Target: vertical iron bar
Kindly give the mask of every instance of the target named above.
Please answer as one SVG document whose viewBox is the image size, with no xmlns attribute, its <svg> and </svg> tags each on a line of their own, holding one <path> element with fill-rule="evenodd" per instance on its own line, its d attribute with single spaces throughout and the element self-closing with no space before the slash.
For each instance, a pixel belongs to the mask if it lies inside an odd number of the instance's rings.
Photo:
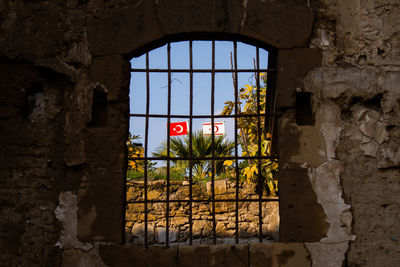
<svg viewBox="0 0 400 267">
<path fill-rule="evenodd" d="M 257 47 L 256 54 L 256 65 L 255 70 L 256 82 L 257 122 L 258 144 L 257 158 L 258 162 L 258 194 L 259 214 L 259 226 L 258 237 L 260 242 L 262 242 L 263 233 L 262 228 L 262 211 L 264 179 L 267 179 L 262 174 L 262 160 L 263 156 L 261 151 L 263 134 L 269 132 L 275 137 L 274 132 L 276 102 L 275 79 L 274 73 L 270 74 L 267 81 L 266 103 L 264 114 L 262 114 L 261 105 L 260 64 L 259 47 Z M 145 131 L 144 170 L 144 228 L 144 238 L 145 248 L 149 248 L 148 231 L 148 215 L 149 207 L 148 192 L 148 168 L 149 162 L 148 149 L 149 141 L 150 97 L 150 82 L 149 53 L 146 53 L 146 98 Z M 215 195 L 216 159 L 220 159 L 215 154 L 215 134 L 214 130 L 215 124 L 215 78 L 216 73 L 215 66 L 215 40 L 212 40 L 212 57 L 211 80 L 211 141 L 212 149 L 211 164 L 212 202 L 213 242 L 215 245 L 217 241 L 216 228 L 216 210 L 215 206 L 217 201 Z M 238 75 L 237 58 L 237 42 L 234 40 L 234 68 L 232 71 L 234 75 L 235 111 L 234 118 L 235 138 L 235 166 L 236 180 L 235 201 L 235 242 L 239 243 L 239 190 L 240 176 L 238 148 L 239 143 L 237 134 L 240 110 L 239 109 Z M 192 245 L 193 241 L 193 203 L 197 200 L 193 200 L 193 146 L 192 142 L 193 122 L 193 57 L 193 49 L 192 45 L 193 41 L 189 41 L 189 46 L 190 66 L 189 70 L 190 78 L 190 103 L 189 126 L 189 199 L 189 244 Z M 171 163 L 170 146 L 171 101 L 172 89 L 171 48 L 171 44 L 167 42 L 168 64 L 168 103 L 167 124 L 167 172 L 166 213 L 166 247 L 170 246 L 169 231 L 170 233 L 170 167 Z M 268 54 L 268 67 L 273 69 L 276 65 L 276 54 Z"/>
<path fill-rule="evenodd" d="M 275 114 L 277 106 L 277 93 L 275 87 L 276 77 L 277 73 L 270 73 L 269 75 L 268 73 L 267 84 L 267 90 L 271 91 L 270 92 L 270 96 L 272 99 L 272 104 L 269 113 L 274 114 Z M 272 153 L 276 153 L 276 136 L 274 133 L 276 120 L 275 119 L 276 115 L 273 115 L 271 119 L 268 121 L 270 122 L 269 126 L 269 130 L 271 134 L 272 138 L 271 139 L 272 144 L 271 145 L 271 149 Z M 276 53 L 274 50 L 274 53 L 268 53 L 268 68 L 275 68 L 277 59 Z"/>
<path fill-rule="evenodd" d="M 168 249 L 169 245 L 169 207 L 170 175 L 170 126 L 171 104 L 171 61 L 170 54 L 171 46 L 169 42 L 168 41 L 167 48 L 167 53 L 168 59 L 167 57 L 168 65 L 168 101 L 167 122 L 167 182 L 166 203 L 166 246 Z"/>
<path fill-rule="evenodd" d="M 235 70 L 234 76 L 235 74 L 234 82 L 235 104 L 235 109 L 234 128 L 235 134 L 234 132 L 235 152 L 235 165 L 236 179 L 235 206 L 235 241 L 237 245 L 239 242 L 239 207 L 239 171 L 238 148 L 238 136 L 237 138 L 238 130 L 238 119 L 237 115 L 239 114 L 239 109 L 238 111 L 239 106 L 238 104 L 239 100 L 238 93 L 238 83 L 237 60 L 237 43 L 238 42 L 234 41 L 234 72 Z"/>
<path fill-rule="evenodd" d="M 216 228 L 215 207 L 215 166 L 214 168 L 215 160 L 214 158 L 215 154 L 215 148 L 214 121 L 214 117 L 215 85 L 215 40 L 212 40 L 212 63 L 211 96 L 211 139 L 212 151 L 212 155 L 211 164 L 212 162 L 211 170 L 212 174 L 211 178 L 212 184 L 212 209 L 213 231 L 213 243 L 216 244 Z"/>
<path fill-rule="evenodd" d="M 261 139 L 262 135 L 261 126 L 261 117 L 260 113 L 261 109 L 260 98 L 260 88 L 259 65 L 259 47 L 257 47 L 256 52 L 256 78 L 257 112 L 257 121 L 258 143 L 258 148 L 257 152 L 258 160 L 258 173 L 259 207 L 259 231 L 258 235 L 260 244 L 262 241 L 262 202 L 263 184 L 261 162 Z"/>
<path fill-rule="evenodd" d="M 149 122 L 149 118 L 150 94 L 150 87 L 149 66 L 149 53 L 146 53 L 146 102 L 145 133 L 145 137 L 144 158 L 145 158 L 144 163 L 144 207 L 145 223 L 144 238 L 145 244 L 145 248 L 148 248 L 148 214 L 147 199 L 148 181 L 148 177 L 147 168 L 148 162 L 147 158 L 148 156 L 147 152 L 148 146 L 148 136 Z"/>
<path fill-rule="evenodd" d="M 190 157 L 189 164 L 189 244 L 192 245 L 193 239 L 193 228 L 192 215 L 193 217 L 192 210 L 192 202 L 193 198 L 192 193 L 192 178 L 193 180 L 192 173 L 192 166 L 193 162 L 192 157 L 193 157 L 192 138 L 192 128 L 193 118 L 192 120 L 193 112 L 193 53 L 192 40 L 190 40 L 189 43 L 189 49 L 190 71 L 190 105 L 189 132 L 189 159 Z"/>
</svg>

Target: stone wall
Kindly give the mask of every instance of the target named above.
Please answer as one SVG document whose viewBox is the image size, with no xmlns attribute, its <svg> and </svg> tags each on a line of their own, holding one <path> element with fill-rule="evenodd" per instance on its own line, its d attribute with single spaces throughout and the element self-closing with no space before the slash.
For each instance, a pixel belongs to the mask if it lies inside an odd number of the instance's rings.
<svg viewBox="0 0 400 267">
<path fill-rule="evenodd" d="M 193 244 L 212 244 L 212 202 L 196 202 L 192 204 L 193 224 Z M 178 244 L 189 244 L 189 203 L 175 203 L 169 203 L 170 211 L 170 234 L 169 238 L 171 245 Z M 216 202 L 215 207 L 216 229 L 217 243 L 235 243 L 235 202 Z M 259 206 L 258 202 L 240 202 L 238 210 L 239 222 L 239 238 L 241 243 L 245 243 L 258 240 Z M 166 203 L 150 203 L 148 207 L 148 244 L 161 244 L 166 242 Z M 139 244 L 144 245 L 144 204 L 127 204 L 125 230 L 127 243 Z M 267 242 L 278 241 L 279 223 L 279 207 L 278 199 L 269 197 L 278 201 L 262 203 L 263 239 Z M 235 199 L 235 182 L 220 180 L 215 182 L 215 199 Z M 189 200 L 189 182 L 171 181 L 169 200 Z M 148 200 L 166 200 L 166 181 L 155 181 L 148 184 Z M 144 182 L 128 182 L 127 193 L 127 201 L 144 201 Z M 211 182 L 205 183 L 195 183 L 192 188 L 192 197 L 196 200 L 211 200 Z M 239 199 L 258 199 L 258 195 L 255 191 L 255 185 L 241 182 Z"/>
<path fill-rule="evenodd" d="M 399 153 L 400 141 L 400 5 L 398 0 L 283 0 L 279 1 L 269 0 L 63 0 L 43 1 L 12 0 L 0 2 L 0 240 L 0 263 L 6 266 L 188 266 L 197 264 L 204 266 L 286 266 L 400 266 L 400 214 Z M 190 38 L 224 38 L 270 45 L 278 67 L 275 84 L 278 92 L 278 145 L 280 153 L 280 213 L 279 238 L 282 243 L 218 246 L 203 246 L 144 249 L 124 245 L 126 146 L 129 124 L 129 59 L 170 40 L 181 40 Z"/>
</svg>

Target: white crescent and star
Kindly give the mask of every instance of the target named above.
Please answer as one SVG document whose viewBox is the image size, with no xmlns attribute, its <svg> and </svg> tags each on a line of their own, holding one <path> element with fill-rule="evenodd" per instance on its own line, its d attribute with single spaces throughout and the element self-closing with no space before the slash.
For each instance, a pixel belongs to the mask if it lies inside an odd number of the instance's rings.
<svg viewBox="0 0 400 267">
<path fill-rule="evenodd" d="M 174 131 L 179 134 L 183 132 L 183 127 L 181 125 L 177 125 L 177 126 L 173 128 L 173 132 Z M 181 128 L 180 129 L 178 132 L 177 128 Z"/>
</svg>

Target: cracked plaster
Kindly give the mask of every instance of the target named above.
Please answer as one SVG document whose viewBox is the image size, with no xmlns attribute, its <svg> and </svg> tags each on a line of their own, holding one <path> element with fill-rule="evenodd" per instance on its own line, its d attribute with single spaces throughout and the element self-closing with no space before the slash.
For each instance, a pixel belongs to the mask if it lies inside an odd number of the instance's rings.
<svg viewBox="0 0 400 267">
<path fill-rule="evenodd" d="M 95 244 L 79 241 L 77 237 L 77 229 L 78 197 L 72 192 L 69 191 L 65 192 L 61 192 L 59 196 L 59 204 L 55 210 L 55 215 L 62 225 L 61 235 L 55 246 L 63 249 L 63 266 L 74 266 L 81 267 L 100 266 L 105 266 L 100 257 L 98 251 L 98 244 Z"/>
<path fill-rule="evenodd" d="M 351 206 L 345 202 L 342 196 L 342 188 L 340 182 L 340 162 L 337 158 L 336 151 L 340 138 L 342 128 L 341 111 L 340 106 L 329 100 L 324 100 L 314 105 L 320 108 L 315 108 L 316 112 L 316 127 L 319 126 L 325 147 L 326 161 L 318 166 L 309 166 L 308 171 L 308 175 L 313 189 L 317 196 L 317 200 L 321 205 L 326 215 L 326 220 L 329 224 L 329 228 L 326 237 L 322 238 L 320 242 L 306 243 L 306 246 L 311 255 L 312 261 L 312 266 L 341 266 L 348 248 L 348 242 L 357 238 L 352 233 L 351 225 L 352 221 Z"/>
<path fill-rule="evenodd" d="M 391 23 L 398 20 L 400 5 L 386 1 L 342 1 L 324 0 L 327 8 L 318 11 L 337 22 L 334 30 L 319 28 L 317 35 L 319 40 L 310 43 L 325 49 L 324 62 L 331 65 L 311 72 L 304 83 L 321 105 L 318 109 L 327 110 L 315 117 L 322 116 L 321 133 L 325 141 L 327 161 L 319 165 L 309 167 L 309 177 L 320 203 L 323 207 L 330 225 L 327 237 L 318 242 L 305 244 L 311 254 L 314 266 L 341 266 L 348 247 L 348 240 L 353 240 L 351 233 L 352 214 L 349 210 L 350 206 L 344 202 L 340 182 L 340 172 L 341 162 L 335 151 L 338 145 L 341 132 L 340 107 L 349 106 L 352 97 L 367 99 L 382 93 L 381 107 L 384 114 L 378 116 L 378 111 L 360 106 L 351 110 L 354 122 L 350 127 L 351 132 L 345 134 L 359 143 L 359 147 L 349 148 L 349 154 L 359 149 L 365 156 L 376 157 L 380 168 L 398 167 L 400 163 L 400 152 L 398 148 L 398 140 L 387 140 L 390 135 L 386 129 L 387 124 L 383 117 L 391 112 L 398 118 L 393 120 L 396 124 L 400 119 L 399 99 L 400 93 L 399 86 L 400 80 L 398 55 L 399 51 L 398 40 L 399 24 Z M 35 45 L 33 54 L 30 46 L 24 47 L 7 43 L 6 47 L 18 47 L 10 50 L 2 50 L 3 54 L 11 58 L 25 58 L 41 66 L 47 66 L 58 72 L 67 74 L 73 80 L 77 80 L 77 86 L 82 81 L 76 63 L 87 65 L 92 61 L 85 37 L 84 43 L 74 42 L 62 57 L 53 57 L 51 49 L 39 49 Z M 75 249 L 85 257 L 85 251 L 96 254 L 97 250 L 93 244 L 80 242 L 77 238 L 77 196 L 70 192 L 62 192 L 59 196 L 59 204 L 55 212 L 57 219 L 61 221 L 63 228 L 57 247 L 66 248 L 66 255 Z M 11 10 L 2 22 L 2 29 L 20 34 L 16 24 L 21 18 L 16 12 Z M 70 166 L 85 162 L 84 154 L 72 152 Z M 344 61 L 354 65 L 349 67 L 337 66 L 334 61 L 343 49 Z M 39 94 L 36 109 L 32 118 L 42 113 L 43 105 Z M 77 115 L 66 113 L 67 123 L 73 123 Z M 83 147 L 81 142 L 71 138 L 70 142 L 75 143 L 77 147 Z M 73 135 L 72 129 L 77 125 L 67 125 L 67 132 Z M 81 108 L 89 107 L 88 103 L 80 102 Z M 383 55 L 377 55 L 378 48 L 384 50 Z M 4 43 L 8 35 L 3 35 L 0 41 Z M 247 0 L 241 4 L 246 8 Z M 78 161 L 72 161 L 73 157 L 77 157 Z M 91 114 L 85 110 L 82 114 Z M 243 24 L 245 20 L 245 14 L 243 14 Z M 81 263 L 75 266 L 83 266 Z"/>
</svg>

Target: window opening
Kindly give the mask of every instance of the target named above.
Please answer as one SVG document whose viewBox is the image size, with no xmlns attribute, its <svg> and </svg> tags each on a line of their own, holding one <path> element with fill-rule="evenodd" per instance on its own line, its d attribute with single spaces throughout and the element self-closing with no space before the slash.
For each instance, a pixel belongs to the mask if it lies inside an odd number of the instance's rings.
<svg viewBox="0 0 400 267">
<path fill-rule="evenodd" d="M 168 246 L 176 244 L 243 242 L 253 242 L 255 234 L 259 242 L 271 242 L 271 234 L 277 240 L 278 222 L 278 191 L 277 176 L 278 158 L 274 150 L 274 135 L 276 96 L 274 89 L 274 55 L 257 46 L 252 46 L 236 41 L 191 41 L 169 42 L 164 46 L 132 60 L 131 102 L 131 133 L 127 142 L 129 153 L 128 161 L 126 219 L 127 242 L 142 244 L 146 247 L 153 244 L 164 244 Z M 227 83 L 231 84 L 231 90 L 221 90 Z M 252 210 L 247 215 L 243 210 Z"/>
</svg>

